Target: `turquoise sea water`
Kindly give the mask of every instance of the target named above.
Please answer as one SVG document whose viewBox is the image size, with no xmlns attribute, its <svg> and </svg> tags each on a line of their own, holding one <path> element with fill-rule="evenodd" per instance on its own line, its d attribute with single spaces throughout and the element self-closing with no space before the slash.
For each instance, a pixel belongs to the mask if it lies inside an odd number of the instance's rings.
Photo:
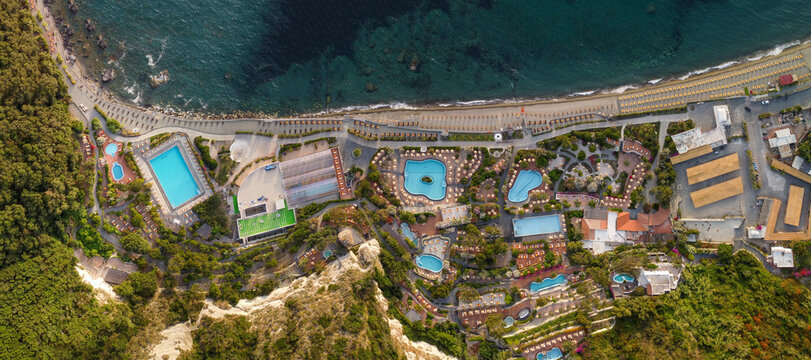
<svg viewBox="0 0 811 360">
<path fill-rule="evenodd" d="M 157 178 L 158 182 L 166 195 L 172 208 L 176 208 L 195 196 L 201 192 L 180 152 L 179 148 L 175 146 L 152 159 L 149 162 Z"/>
<path fill-rule="evenodd" d="M 255 110 L 284 114 L 384 103 L 446 103 L 493 98 L 504 99 L 549 97 L 636 84 L 684 74 L 737 59 L 811 36 L 811 8 L 806 0 L 531 0 L 398 0 L 382 1 L 360 0 L 220 0 L 200 1 L 178 0 L 81 0 L 78 16 L 65 12 L 65 0 L 56 0 L 54 13 L 65 16 L 82 35 L 84 21 L 89 18 L 96 22 L 96 34 L 103 34 L 109 45 L 106 51 L 97 51 L 93 41 L 76 34 L 73 41 L 80 56 L 89 55 L 87 62 L 95 75 L 105 67 L 115 68 L 118 76 L 108 87 L 121 97 L 145 105 L 169 106 L 177 109 L 216 112 Z M 148 77 L 165 69 L 170 73 L 171 82 L 157 89 L 150 88 Z"/>
</svg>

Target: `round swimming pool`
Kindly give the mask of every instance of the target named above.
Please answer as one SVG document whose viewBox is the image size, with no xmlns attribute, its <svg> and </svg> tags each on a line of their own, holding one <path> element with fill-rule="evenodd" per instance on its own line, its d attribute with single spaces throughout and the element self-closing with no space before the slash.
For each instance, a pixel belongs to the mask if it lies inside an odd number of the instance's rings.
<svg viewBox="0 0 811 360">
<path fill-rule="evenodd" d="M 435 256 L 430 254 L 424 254 L 416 257 L 416 262 L 417 266 L 421 268 L 432 272 L 437 273 L 441 272 L 443 267 L 442 260 Z"/>
<path fill-rule="evenodd" d="M 527 200 L 529 191 L 541 185 L 543 178 L 539 172 L 532 170 L 521 170 L 518 175 L 512 187 L 508 193 L 508 200 L 515 203 L 522 202 Z"/>
<path fill-rule="evenodd" d="M 505 327 L 509 327 L 513 325 L 515 321 L 513 317 L 509 316 L 506 316 L 504 319 L 504 325 Z"/>
<path fill-rule="evenodd" d="M 121 165 L 117 162 L 115 162 L 112 167 L 112 171 L 113 179 L 117 181 L 121 180 L 123 177 L 123 169 Z"/>
<path fill-rule="evenodd" d="M 106 153 L 111 156 L 115 156 L 118 150 L 118 145 L 113 143 L 109 143 L 105 148 L 105 153 Z"/>
<path fill-rule="evenodd" d="M 434 159 L 427 159 L 421 161 L 407 160 L 404 169 L 404 186 L 407 191 L 414 195 L 423 195 L 434 201 L 442 200 L 446 194 L 446 167 L 441 161 Z"/>
<path fill-rule="evenodd" d="M 613 277 L 614 282 L 619 283 L 621 283 L 626 282 L 631 283 L 634 281 L 634 277 L 632 275 L 626 274 L 618 274 Z"/>
</svg>

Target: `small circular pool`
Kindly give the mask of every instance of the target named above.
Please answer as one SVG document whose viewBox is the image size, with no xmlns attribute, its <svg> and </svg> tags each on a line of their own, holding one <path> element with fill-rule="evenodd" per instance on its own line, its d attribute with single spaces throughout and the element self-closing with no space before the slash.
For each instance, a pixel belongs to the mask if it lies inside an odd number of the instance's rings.
<svg viewBox="0 0 811 360">
<path fill-rule="evenodd" d="M 112 167 L 112 171 L 113 179 L 117 181 L 122 180 L 124 175 L 122 166 L 117 162 L 115 162 Z"/>
<path fill-rule="evenodd" d="M 111 156 L 115 156 L 118 150 L 118 145 L 114 143 L 109 143 L 111 144 L 106 145 L 105 149 L 105 153 L 106 153 Z"/>
<path fill-rule="evenodd" d="M 424 254 L 416 257 L 416 262 L 417 266 L 421 268 L 432 272 L 437 273 L 441 272 L 443 267 L 442 260 L 437 257 L 437 256 L 429 254 Z"/>
<path fill-rule="evenodd" d="M 504 319 L 504 325 L 505 327 L 509 327 L 513 325 L 515 321 L 513 317 L 509 316 L 506 316 Z"/>
<path fill-rule="evenodd" d="M 334 251 L 327 249 L 329 250 L 325 250 L 322 255 L 323 255 L 324 259 L 327 259 L 332 256 L 333 252 Z"/>
</svg>

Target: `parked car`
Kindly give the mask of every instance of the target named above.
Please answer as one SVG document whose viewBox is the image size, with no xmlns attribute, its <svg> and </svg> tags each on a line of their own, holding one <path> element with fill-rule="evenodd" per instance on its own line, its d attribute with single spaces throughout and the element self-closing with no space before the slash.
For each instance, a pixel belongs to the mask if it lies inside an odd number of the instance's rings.
<svg viewBox="0 0 811 360">
<path fill-rule="evenodd" d="M 264 167 L 265 171 L 268 171 L 276 169 L 276 165 L 275 164 L 271 164 Z"/>
<path fill-rule="evenodd" d="M 766 105 L 769 104 L 769 100 L 764 100 L 763 102 L 762 100 L 762 105 Z"/>
</svg>

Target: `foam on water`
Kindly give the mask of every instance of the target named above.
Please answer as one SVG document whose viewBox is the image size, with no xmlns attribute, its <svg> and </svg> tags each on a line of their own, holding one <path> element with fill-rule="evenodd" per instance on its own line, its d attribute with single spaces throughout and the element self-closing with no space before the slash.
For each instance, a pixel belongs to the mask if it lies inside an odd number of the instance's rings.
<svg viewBox="0 0 811 360">
<path fill-rule="evenodd" d="M 168 38 L 165 39 L 161 40 L 162 45 L 161 46 L 161 50 L 158 56 L 157 60 L 154 60 L 152 55 L 151 54 L 147 54 L 145 55 L 148 60 L 148 66 L 153 69 L 162 58 L 166 49 L 167 44 L 168 42 Z"/>
<path fill-rule="evenodd" d="M 798 18 L 811 17 L 811 9 L 801 0 L 787 0 L 767 7 L 753 1 L 719 2 L 657 3 L 656 13 L 645 13 L 648 0 L 571 2 L 528 2 L 505 0 L 482 6 L 472 3 L 462 9 L 437 2 L 394 0 L 386 6 L 408 10 L 394 15 L 384 8 L 360 12 L 337 7 L 325 0 L 250 2 L 242 0 L 216 0 L 209 2 L 143 2 L 123 4 L 112 0 L 88 0 L 78 16 L 68 18 L 80 29 L 82 19 L 93 18 L 110 43 L 106 51 L 90 53 L 87 61 L 100 61 L 104 67 L 114 67 L 118 76 L 108 87 L 120 97 L 157 107 L 189 111 L 209 109 L 214 113 L 253 110 L 284 115 L 379 109 L 408 109 L 428 105 L 445 107 L 509 103 L 521 100 L 544 100 L 601 93 L 617 93 L 678 78 L 689 77 L 782 52 L 811 36 L 811 22 L 771 22 L 790 11 Z M 349 28 L 336 28 L 331 43 L 318 38 L 322 31 L 312 30 L 312 18 L 335 17 L 335 11 L 352 20 L 341 22 Z M 170 70 L 173 80 L 157 89 L 150 89 L 145 79 L 158 68 Z M 426 41 L 438 32 L 449 34 L 442 42 Z M 591 19 L 609 12 L 617 15 L 595 24 Z M 559 23 L 539 32 L 530 24 Z M 737 19 L 733 22 L 717 23 L 718 16 Z M 131 91 L 132 82 L 139 83 L 142 93 Z M 751 23 L 759 23 L 759 32 L 749 32 Z M 302 44 L 324 44 L 323 48 L 296 46 Z M 408 69 L 412 58 L 419 63 L 415 70 Z M 152 16 L 132 17 L 127 13 L 144 13 Z M 373 83 L 376 90 L 366 91 L 367 83 Z M 572 28 L 589 28 L 586 34 Z M 274 68 L 281 61 L 290 66 Z M 593 35 L 611 32 L 611 37 Z M 199 24 L 216 24 L 211 29 Z"/>
</svg>

